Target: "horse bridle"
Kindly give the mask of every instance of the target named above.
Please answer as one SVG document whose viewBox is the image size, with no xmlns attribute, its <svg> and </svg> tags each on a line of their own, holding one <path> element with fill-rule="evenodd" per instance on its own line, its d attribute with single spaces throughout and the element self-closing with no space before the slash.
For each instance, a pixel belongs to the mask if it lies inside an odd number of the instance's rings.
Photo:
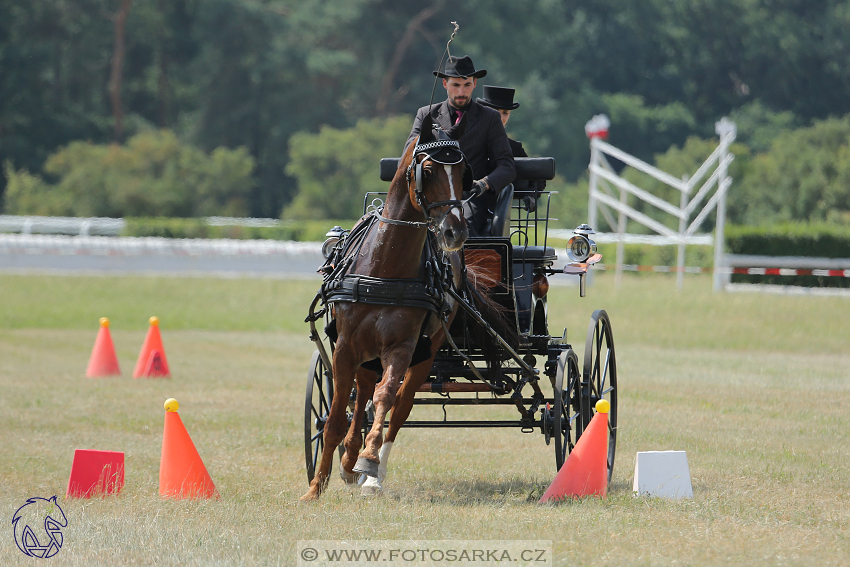
<svg viewBox="0 0 850 567">
<path fill-rule="evenodd" d="M 414 184 L 414 195 L 426 218 L 425 222 L 408 221 L 384 218 L 378 211 L 374 212 L 380 221 L 391 224 L 402 225 L 417 228 L 429 227 L 433 231 L 438 220 L 431 216 L 431 210 L 447 206 L 451 208 L 443 216 L 456 207 L 461 208 L 465 202 L 457 199 L 446 200 L 430 203 L 424 193 L 423 184 L 423 163 L 428 160 L 441 165 L 454 165 L 467 161 L 457 140 L 443 139 L 415 146 L 412 160 L 406 171 L 406 177 L 409 190 L 412 182 Z M 420 155 L 426 155 L 425 159 L 418 161 Z"/>
</svg>

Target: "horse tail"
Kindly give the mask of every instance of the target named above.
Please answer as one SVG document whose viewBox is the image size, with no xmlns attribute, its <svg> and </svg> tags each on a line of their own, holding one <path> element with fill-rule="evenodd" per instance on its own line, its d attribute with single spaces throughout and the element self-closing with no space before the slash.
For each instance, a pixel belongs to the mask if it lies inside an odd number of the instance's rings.
<svg viewBox="0 0 850 567">
<path fill-rule="evenodd" d="M 500 289 L 504 290 L 504 284 L 494 275 L 493 270 L 473 256 L 469 254 L 466 265 L 466 286 L 477 310 L 493 330 L 514 347 L 519 343 L 519 336 L 515 322 L 514 312 L 494 299 L 493 292 Z M 469 327 L 474 343 L 480 346 L 486 360 L 492 378 L 497 378 L 502 375 L 500 369 L 503 355 L 503 351 L 482 326 L 474 322 Z"/>
</svg>

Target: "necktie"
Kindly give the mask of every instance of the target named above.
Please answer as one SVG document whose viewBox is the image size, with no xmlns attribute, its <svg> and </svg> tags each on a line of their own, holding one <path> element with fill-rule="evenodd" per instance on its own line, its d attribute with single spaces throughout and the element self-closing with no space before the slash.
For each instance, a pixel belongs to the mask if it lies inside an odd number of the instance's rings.
<svg viewBox="0 0 850 567">
<path fill-rule="evenodd" d="M 457 120 L 456 118 L 454 125 L 455 124 L 459 123 L 463 115 L 463 112 L 459 110 L 456 111 L 457 116 Z"/>
</svg>

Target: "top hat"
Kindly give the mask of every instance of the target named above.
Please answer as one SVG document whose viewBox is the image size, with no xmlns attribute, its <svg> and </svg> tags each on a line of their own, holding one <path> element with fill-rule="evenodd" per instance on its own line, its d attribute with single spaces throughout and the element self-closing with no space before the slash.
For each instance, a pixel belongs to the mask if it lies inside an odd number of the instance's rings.
<svg viewBox="0 0 850 567">
<path fill-rule="evenodd" d="M 481 78 L 485 76 L 487 71 L 483 69 L 476 71 L 473 62 L 469 56 L 458 57 L 450 56 L 445 64 L 443 73 L 438 70 L 432 73 L 441 78 L 464 78 L 468 77 Z"/>
<path fill-rule="evenodd" d="M 475 100 L 480 104 L 499 110 L 513 110 L 519 107 L 521 104 L 513 102 L 515 89 L 495 86 L 485 86 L 483 88 L 483 97 Z"/>
</svg>

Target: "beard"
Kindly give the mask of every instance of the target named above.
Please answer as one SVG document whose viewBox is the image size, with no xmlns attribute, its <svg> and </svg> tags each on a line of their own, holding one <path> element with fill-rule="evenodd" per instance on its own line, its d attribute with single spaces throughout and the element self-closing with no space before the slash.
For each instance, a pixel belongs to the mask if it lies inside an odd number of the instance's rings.
<svg viewBox="0 0 850 567">
<path fill-rule="evenodd" d="M 469 98 L 464 98 L 463 100 L 459 100 L 459 97 L 450 99 L 450 101 L 454 107 L 460 110 L 464 109 L 469 103 L 471 99 Z"/>
</svg>

